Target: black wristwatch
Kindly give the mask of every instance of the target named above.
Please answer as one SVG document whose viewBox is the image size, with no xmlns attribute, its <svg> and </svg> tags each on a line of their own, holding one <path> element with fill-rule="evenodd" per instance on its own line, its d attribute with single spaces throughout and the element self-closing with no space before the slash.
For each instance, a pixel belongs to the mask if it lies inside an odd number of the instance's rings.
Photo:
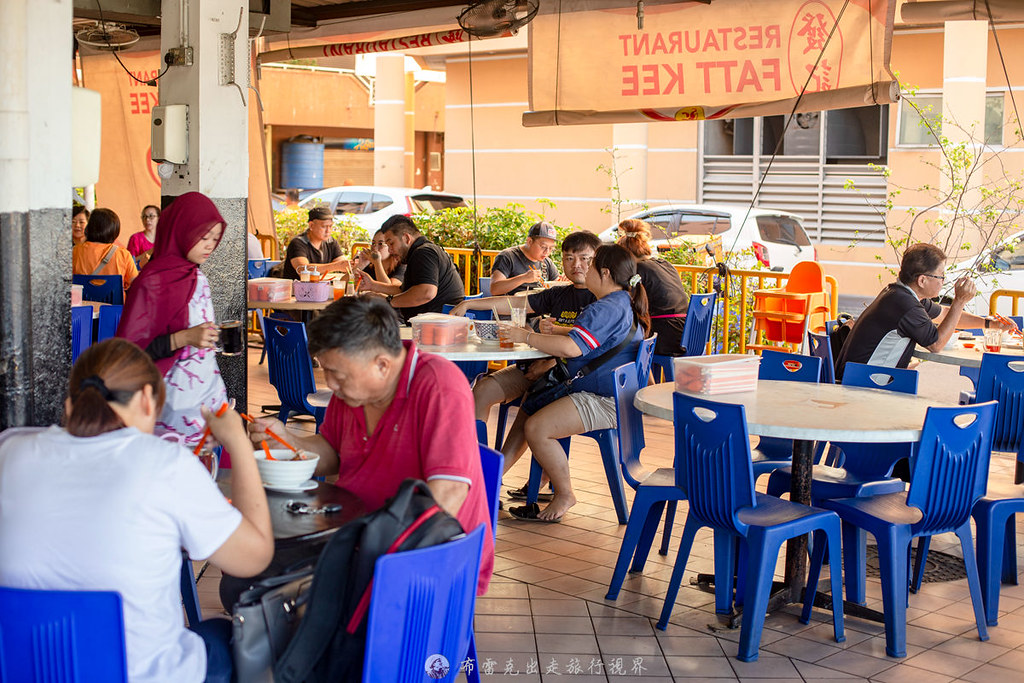
<svg viewBox="0 0 1024 683">
<path fill-rule="evenodd" d="M 389 295 L 386 295 L 386 300 L 390 305 L 395 295 L 391 294 L 387 294 Z"/>
<path fill-rule="evenodd" d="M 988 329 L 990 326 L 990 320 L 987 316 L 985 319 L 984 317 L 984 328 Z"/>
</svg>

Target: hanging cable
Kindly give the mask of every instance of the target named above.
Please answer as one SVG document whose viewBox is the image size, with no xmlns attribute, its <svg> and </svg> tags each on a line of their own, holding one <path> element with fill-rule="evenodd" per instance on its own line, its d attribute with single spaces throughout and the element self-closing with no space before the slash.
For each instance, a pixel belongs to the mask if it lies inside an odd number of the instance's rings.
<svg viewBox="0 0 1024 683">
<path fill-rule="evenodd" d="M 826 39 L 817 57 L 813 66 L 809 71 L 808 77 L 802 87 L 786 120 L 782 132 L 768 161 L 768 165 L 762 175 L 749 205 L 740 226 L 745 224 L 756 202 L 771 169 L 772 165 L 782 146 L 787 131 L 794 118 L 801 101 L 836 31 L 851 0 L 846 0 L 840 10 L 835 22 Z M 732 251 L 738 242 L 741 232 L 737 230 L 733 243 L 728 251 Z"/>
<path fill-rule="evenodd" d="M 124 71 L 133 79 L 137 82 L 152 86 L 156 86 L 159 79 L 166 73 L 169 68 L 169 64 L 156 76 L 149 80 L 143 80 L 136 77 L 124 64 L 121 60 L 116 49 L 110 44 L 109 37 L 107 40 L 108 47 L 110 47 L 113 55 Z M 99 16 L 99 20 L 102 25 L 106 25 L 103 16 L 103 11 L 101 6 L 99 0 L 96 0 Z"/>
<path fill-rule="evenodd" d="M 1001 48 L 993 16 L 989 4 L 989 0 L 985 0 L 985 4 L 989 22 L 993 35 L 1007 87 L 1017 124 L 1018 133 L 1020 135 L 1022 123 L 1019 114 L 1004 57 Z"/>
</svg>

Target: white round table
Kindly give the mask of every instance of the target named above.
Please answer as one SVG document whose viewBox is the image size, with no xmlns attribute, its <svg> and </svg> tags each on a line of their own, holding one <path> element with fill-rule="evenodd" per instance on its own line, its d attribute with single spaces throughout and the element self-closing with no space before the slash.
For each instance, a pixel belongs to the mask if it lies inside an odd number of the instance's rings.
<svg viewBox="0 0 1024 683">
<path fill-rule="evenodd" d="M 930 405 L 944 405 L 913 395 L 868 388 L 847 387 L 842 385 L 760 380 L 755 391 L 701 397 L 716 402 L 743 405 L 746 413 L 748 433 L 767 437 L 790 438 L 794 442 L 790 499 L 801 504 L 810 504 L 814 441 L 858 442 L 875 443 L 918 441 L 927 409 Z M 673 419 L 673 383 L 662 383 L 639 389 L 633 403 L 643 413 L 669 420 Z M 805 582 L 806 570 L 805 537 L 787 542 L 785 574 L 789 602 L 798 602 Z"/>
<path fill-rule="evenodd" d="M 551 357 L 551 356 L 524 343 L 516 343 L 513 349 L 502 349 L 498 342 L 487 342 L 478 340 L 475 336 L 471 336 L 471 340 L 467 343 L 445 346 L 419 345 L 422 350 L 445 358 L 452 361 L 508 361 L 531 360 Z M 412 328 L 402 327 L 400 332 L 402 340 L 412 340 Z"/>
<path fill-rule="evenodd" d="M 984 337 L 973 339 L 973 348 L 965 348 L 962 340 L 956 339 L 952 345 L 938 352 L 932 352 L 923 347 L 917 346 L 913 354 L 915 358 L 946 364 L 970 368 L 980 368 L 982 357 L 985 353 L 984 344 Z M 1024 356 L 1024 350 L 1018 342 L 1013 345 L 1003 344 L 1000 353 L 1009 355 Z"/>
<path fill-rule="evenodd" d="M 320 311 L 336 301 L 333 298 L 322 302 L 298 301 L 291 297 L 290 299 L 282 301 L 275 301 L 247 300 L 247 307 L 250 309 L 258 309 L 294 310 L 303 311 Z"/>
</svg>

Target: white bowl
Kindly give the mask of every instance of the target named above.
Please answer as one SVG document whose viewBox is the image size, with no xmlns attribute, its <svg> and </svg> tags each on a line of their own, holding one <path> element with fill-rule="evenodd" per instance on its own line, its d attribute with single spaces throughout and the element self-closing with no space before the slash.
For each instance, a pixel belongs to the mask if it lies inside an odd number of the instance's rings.
<svg viewBox="0 0 1024 683">
<path fill-rule="evenodd" d="M 319 456 L 308 453 L 302 453 L 305 459 L 298 460 L 294 459 L 296 455 L 293 451 L 285 449 L 271 449 L 270 453 L 275 460 L 267 460 L 265 454 L 261 448 L 255 448 L 256 463 L 263 483 L 269 486 L 285 488 L 295 488 L 311 478 L 319 460 Z"/>
</svg>

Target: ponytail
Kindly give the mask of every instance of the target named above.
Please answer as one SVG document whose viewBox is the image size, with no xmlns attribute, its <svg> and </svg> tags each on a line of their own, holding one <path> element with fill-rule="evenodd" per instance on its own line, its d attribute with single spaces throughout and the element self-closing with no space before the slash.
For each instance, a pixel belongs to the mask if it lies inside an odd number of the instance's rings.
<svg viewBox="0 0 1024 683">
<path fill-rule="evenodd" d="M 165 399 L 165 387 L 159 372 L 148 355 L 132 342 L 118 338 L 112 338 L 91 346 L 84 351 L 73 367 L 69 384 L 70 411 L 66 418 L 66 430 L 74 436 L 83 437 L 95 436 L 122 428 L 126 425 L 109 403 L 127 405 L 138 391 L 148 385 L 152 386 L 157 410 L 161 410 Z"/>
<path fill-rule="evenodd" d="M 645 337 L 650 335 L 651 327 L 648 299 L 645 288 L 640 281 L 640 276 L 637 272 L 637 262 L 633 255 L 624 247 L 617 245 L 603 245 L 597 249 L 591 268 L 595 268 L 599 271 L 608 270 L 613 281 L 630 295 L 631 307 L 639 325 L 643 328 Z"/>
</svg>

